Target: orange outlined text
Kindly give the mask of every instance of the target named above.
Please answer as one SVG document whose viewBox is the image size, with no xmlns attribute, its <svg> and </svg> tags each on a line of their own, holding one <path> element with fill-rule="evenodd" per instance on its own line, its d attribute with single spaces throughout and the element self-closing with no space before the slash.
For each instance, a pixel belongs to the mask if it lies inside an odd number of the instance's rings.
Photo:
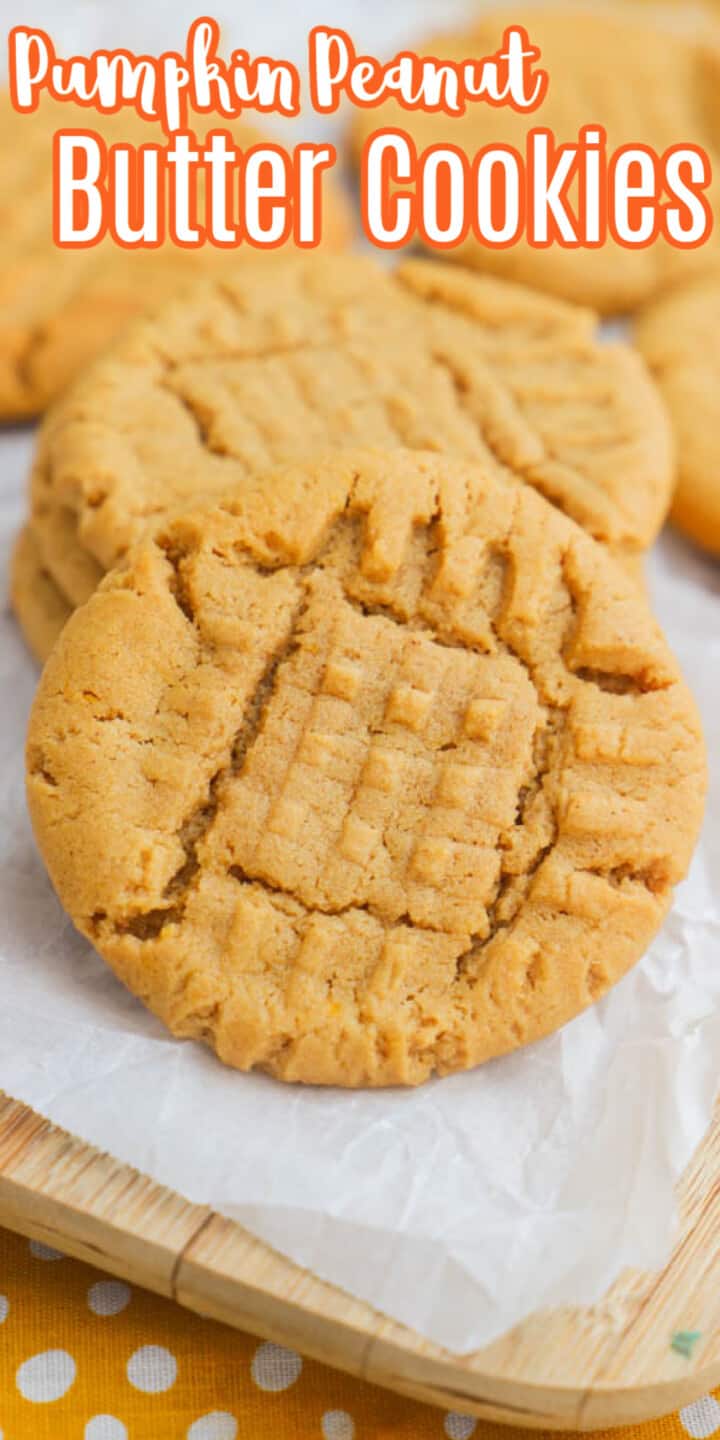
<svg viewBox="0 0 720 1440">
<path fill-rule="evenodd" d="M 483 101 L 494 106 L 507 105 L 518 111 L 532 111 L 541 104 L 547 91 L 548 75 L 543 69 L 535 70 L 541 52 L 532 43 L 524 26 L 507 26 L 500 45 L 492 55 L 457 62 L 401 51 L 386 65 L 369 56 L 358 57 L 347 31 L 318 26 L 309 33 L 309 72 L 312 104 L 317 113 L 333 113 L 345 97 L 358 107 L 370 108 L 390 98 L 406 109 L 462 116 L 470 102 Z"/>
<path fill-rule="evenodd" d="M 588 125 L 572 143 L 558 144 L 551 131 L 539 126 L 528 131 L 524 153 L 510 146 L 493 145 L 469 156 L 451 144 L 433 145 L 419 152 L 411 136 L 401 129 L 378 130 L 366 140 L 361 157 L 362 226 L 371 242 L 382 249 L 397 249 L 418 238 L 436 247 L 451 249 L 472 238 L 490 249 L 508 248 L 523 240 L 534 248 L 600 248 L 610 238 L 625 248 L 642 249 L 662 238 L 677 248 L 693 249 L 707 242 L 713 230 L 713 212 L 706 193 L 712 177 L 709 156 L 698 146 L 678 144 L 659 155 L 643 144 L 625 145 L 608 156 L 606 132 L 600 125 Z"/>
<path fill-rule="evenodd" d="M 156 248 L 167 238 L 180 248 L 193 249 L 208 243 L 216 246 L 273 249 L 290 241 L 300 249 L 315 248 L 322 239 L 322 176 L 335 162 L 334 147 L 301 143 L 290 152 L 269 142 L 238 150 L 227 130 L 214 130 L 200 143 L 191 131 L 178 131 L 168 145 L 108 145 L 96 131 L 70 129 L 57 132 L 54 139 L 54 188 L 53 231 L 55 243 L 62 248 L 88 249 L 108 237 L 124 248 Z"/>
<path fill-rule="evenodd" d="M 444 140 L 421 149 L 403 128 L 378 128 L 364 143 L 360 166 L 362 219 L 366 237 L 378 248 L 391 250 L 419 240 L 449 251 L 471 239 L 493 250 L 525 243 L 535 248 L 599 248 L 608 243 L 639 250 L 660 241 L 689 250 L 707 243 L 715 222 L 708 195 L 712 174 L 708 153 L 682 136 L 661 154 L 640 141 L 609 151 L 604 127 L 589 120 L 575 136 L 556 136 L 543 122 L 543 104 L 552 80 L 526 27 L 506 23 L 492 52 L 453 61 L 402 49 L 386 62 L 359 52 L 345 29 L 320 25 L 308 32 L 308 102 L 318 114 L 331 115 L 342 105 L 371 111 L 389 101 L 398 110 L 442 115 Z M 89 248 L 108 238 L 123 248 L 152 248 L 168 241 L 186 249 L 203 245 L 311 248 L 321 242 L 323 179 L 337 159 L 332 144 L 297 144 L 291 151 L 269 141 L 238 148 L 231 124 L 247 111 L 297 118 L 304 105 L 300 73 L 291 62 L 235 49 L 226 60 L 219 54 L 220 28 L 211 16 L 200 16 L 188 28 L 183 49 L 150 57 L 122 49 L 61 58 L 46 30 L 18 24 L 8 35 L 11 102 L 20 113 L 34 112 L 44 95 L 73 105 L 67 127 L 58 129 L 53 144 L 53 235 L 58 247 Z M 455 142 L 468 132 L 452 125 L 474 106 L 506 107 L 535 118 L 521 146 L 494 142 L 469 153 Z M 112 143 L 92 127 L 90 113 L 113 114 L 127 108 L 154 125 L 133 144 Z M 77 123 L 78 109 L 89 112 L 87 128 Z"/>
<path fill-rule="evenodd" d="M 58 58 L 51 37 L 42 29 L 16 25 L 9 34 L 9 75 L 12 104 L 20 111 L 36 110 L 42 91 L 61 101 L 72 101 L 109 115 L 129 106 L 145 119 L 158 121 L 169 135 L 187 126 L 188 110 L 236 119 L 247 110 L 296 117 L 300 108 L 300 76 L 294 64 L 265 57 L 251 58 L 245 50 L 234 50 L 226 63 L 218 54 L 219 26 L 211 17 L 200 17 L 189 27 L 184 54 L 168 51 L 156 57 L 133 55 L 129 50 L 97 51 L 88 57 Z"/>
</svg>

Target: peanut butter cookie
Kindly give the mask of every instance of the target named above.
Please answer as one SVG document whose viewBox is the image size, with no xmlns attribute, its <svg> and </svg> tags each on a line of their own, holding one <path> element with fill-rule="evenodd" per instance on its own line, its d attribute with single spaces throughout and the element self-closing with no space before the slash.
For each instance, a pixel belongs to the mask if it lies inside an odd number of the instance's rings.
<svg viewBox="0 0 720 1440">
<path fill-rule="evenodd" d="M 720 275 L 679 290 L 649 306 L 638 318 L 635 339 L 655 378 L 669 412 L 676 438 L 677 482 L 671 513 L 672 521 L 694 541 L 716 555 L 720 555 L 720 427 L 718 423 L 718 397 L 720 393 Z"/>
<path fill-rule="evenodd" d="M 44 663 L 72 610 L 62 593 L 44 568 L 35 538 L 30 527 L 26 525 L 19 535 L 15 545 L 12 558 L 10 588 L 11 602 L 27 642 L 38 660 Z"/>
<path fill-rule="evenodd" d="M 257 479 L 219 506 L 177 519 L 137 547 L 67 624 L 43 673 L 30 724 L 27 753 L 29 804 L 38 842 L 64 907 L 124 982 L 179 1035 L 204 1039 L 230 1066 L 264 1069 L 284 1080 L 350 1086 L 410 1084 L 483 1062 L 555 1030 L 604 993 L 638 959 L 658 928 L 687 866 L 702 818 L 704 747 L 692 700 L 644 599 L 607 551 L 531 489 L 462 459 L 397 451 L 334 454 Z"/>
<path fill-rule="evenodd" d="M 221 497 L 262 470 L 337 446 L 376 445 L 454 451 L 530 483 L 600 540 L 634 555 L 652 543 L 669 503 L 673 459 L 665 411 L 639 357 L 628 346 L 599 343 L 593 313 L 452 266 L 415 260 L 390 273 L 362 257 L 328 257 L 245 271 L 200 289 L 131 327 L 112 351 L 87 371 L 49 414 L 42 429 L 32 483 L 32 523 L 46 568 L 73 607 L 89 598 L 103 572 L 118 562 L 131 544 L 172 512 Z"/>
</svg>

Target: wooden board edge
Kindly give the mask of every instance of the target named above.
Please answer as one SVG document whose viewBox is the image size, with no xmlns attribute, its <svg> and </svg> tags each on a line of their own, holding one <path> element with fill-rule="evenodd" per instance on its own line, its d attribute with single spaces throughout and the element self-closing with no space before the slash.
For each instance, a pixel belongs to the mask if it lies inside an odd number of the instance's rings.
<svg viewBox="0 0 720 1440">
<path fill-rule="evenodd" d="M 318 1280 L 227 1219 L 187 1201 L 70 1136 L 16 1102 L 0 1103 L 0 1224 L 60 1248 L 72 1256 L 171 1298 L 194 1312 L 303 1351 L 312 1358 L 421 1401 L 517 1427 L 591 1431 L 656 1418 L 689 1403 L 720 1383 L 720 1364 L 699 1367 L 690 1374 L 652 1384 L 630 1386 L 610 1381 L 580 1385 L 524 1382 L 517 1377 L 486 1373 L 462 1358 L 429 1346 L 349 1295 Z M 218 1230 L 232 1234 L 241 1250 L 258 1255 L 258 1274 L 224 1274 L 203 1257 L 214 1254 L 212 1236 Z M 117 1198 L 138 1192 L 147 1212 L 130 1226 Z M 92 1177 L 90 1205 L 72 1192 L 78 1176 Z M 312 1305 L 297 1299 L 298 1289 L 309 1286 L 318 1292 Z M 275 1293 L 262 1285 L 262 1270 L 272 1266 Z M 53 1148 L 43 1180 L 38 1156 Z M 323 1295 L 333 1298 L 323 1314 Z M 62 1183 L 63 1165 L 69 1174 Z"/>
</svg>

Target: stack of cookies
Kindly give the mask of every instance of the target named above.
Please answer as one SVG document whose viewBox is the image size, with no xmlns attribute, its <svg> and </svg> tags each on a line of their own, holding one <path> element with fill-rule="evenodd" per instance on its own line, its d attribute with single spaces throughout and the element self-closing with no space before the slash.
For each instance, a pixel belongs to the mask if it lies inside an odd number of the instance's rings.
<svg viewBox="0 0 720 1440">
<path fill-rule="evenodd" d="M 702 817 L 706 759 L 696 708 L 649 607 L 641 560 L 666 518 L 675 484 L 671 420 L 681 429 L 690 390 L 686 315 L 703 325 L 701 292 L 654 299 L 637 332 L 670 403 L 669 412 L 637 349 L 600 340 L 596 313 L 577 304 L 636 306 L 669 284 L 672 259 L 625 266 L 599 252 L 502 252 L 515 278 L 490 273 L 480 250 L 451 261 L 409 260 L 388 271 L 367 258 L 326 254 L 223 268 L 130 323 L 54 402 L 40 428 L 30 488 L 30 516 L 16 547 L 12 595 L 19 622 L 44 668 L 30 723 L 27 754 L 29 805 L 39 845 L 64 908 L 122 980 L 179 1035 L 207 1041 L 230 1066 L 263 1069 L 284 1080 L 349 1086 L 409 1084 L 478 1064 L 553 1031 L 606 992 L 646 950 L 690 861 Z M 477 106 L 467 143 L 473 154 L 504 113 Z M 554 94 L 560 97 L 568 59 L 551 53 L 554 17 L 533 13 L 546 29 Z M 471 54 L 483 31 L 446 43 Z M 682 482 L 702 504 L 690 467 Z"/>
</svg>

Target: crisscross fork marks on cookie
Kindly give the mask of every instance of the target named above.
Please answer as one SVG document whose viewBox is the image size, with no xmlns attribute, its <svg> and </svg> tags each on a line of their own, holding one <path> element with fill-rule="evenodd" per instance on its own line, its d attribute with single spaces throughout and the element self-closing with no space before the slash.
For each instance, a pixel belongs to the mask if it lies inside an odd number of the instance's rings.
<svg viewBox="0 0 720 1440">
<path fill-rule="evenodd" d="M 64 588 L 48 507 L 67 505 L 76 515 L 77 544 L 107 569 L 161 518 L 180 508 L 215 501 L 267 467 L 322 453 L 329 447 L 373 444 L 458 453 L 529 482 L 598 538 L 637 551 L 651 542 L 666 512 L 672 476 L 666 418 L 637 356 L 624 347 L 602 347 L 594 340 L 591 314 L 442 265 L 411 261 L 390 275 L 357 257 L 314 265 L 309 259 L 273 268 L 273 275 L 207 287 L 134 328 L 127 341 L 93 369 L 47 421 L 33 483 L 35 525 L 46 566 Z M 81 604 L 87 593 L 68 597 Z"/>
<path fill-rule="evenodd" d="M 41 841 L 69 911 L 125 980 L 182 1035 L 201 1035 L 235 1066 L 263 1066 L 286 1078 L 350 1084 L 412 1082 L 487 1058 L 557 1027 L 614 982 L 641 952 L 664 914 L 700 821 L 703 749 L 691 703 L 647 607 L 604 550 L 528 489 L 451 458 L 399 451 L 331 454 L 247 485 L 219 507 L 171 521 L 158 543 L 143 543 L 72 622 L 42 681 L 31 730 L 29 795 Z"/>
<path fill-rule="evenodd" d="M 225 869 L 294 896 L 307 908 L 338 915 L 357 905 L 389 924 L 405 916 L 415 925 L 473 935 L 473 945 L 488 937 L 487 907 L 495 908 L 512 886 L 505 914 L 522 891 L 522 870 L 537 864 L 537 851 L 548 851 L 557 825 L 544 791 L 529 798 L 532 747 L 542 743 L 548 712 L 538 701 L 527 664 L 513 657 L 492 615 L 491 628 L 499 656 L 475 658 L 471 645 L 446 644 L 429 623 L 402 623 L 385 602 L 382 616 L 367 616 L 367 607 L 332 579 L 333 566 L 358 557 L 341 540 L 353 521 L 345 515 L 325 541 L 328 569 L 303 579 L 306 597 L 289 640 L 263 676 L 261 722 L 250 724 L 252 743 L 242 743 L 243 766 L 232 763 L 212 780 L 213 806 L 200 838 L 213 826 L 211 864 L 226 846 Z M 491 736 L 522 735 L 522 749 L 511 763 L 492 748 Z M 525 701 L 515 715 L 509 694 L 526 684 Z M 565 711 L 551 710 L 556 746 Z M 445 517 L 436 496 L 430 524 L 436 528 Z M 526 808 L 539 834 L 529 842 Z M 505 581 L 497 590 L 498 608 L 505 604 Z M 504 525 L 512 529 L 513 506 L 509 503 Z M 303 634 L 310 635 L 310 656 L 303 647 Z M 183 613 L 193 614 L 187 599 L 181 600 Z M 256 695 L 249 713 L 259 716 Z M 425 590 L 436 578 L 427 570 Z M 422 613 L 423 585 L 416 598 Z M 354 573 L 343 582 L 356 587 Z M 436 725 L 430 746 L 426 733 Z"/>
</svg>

